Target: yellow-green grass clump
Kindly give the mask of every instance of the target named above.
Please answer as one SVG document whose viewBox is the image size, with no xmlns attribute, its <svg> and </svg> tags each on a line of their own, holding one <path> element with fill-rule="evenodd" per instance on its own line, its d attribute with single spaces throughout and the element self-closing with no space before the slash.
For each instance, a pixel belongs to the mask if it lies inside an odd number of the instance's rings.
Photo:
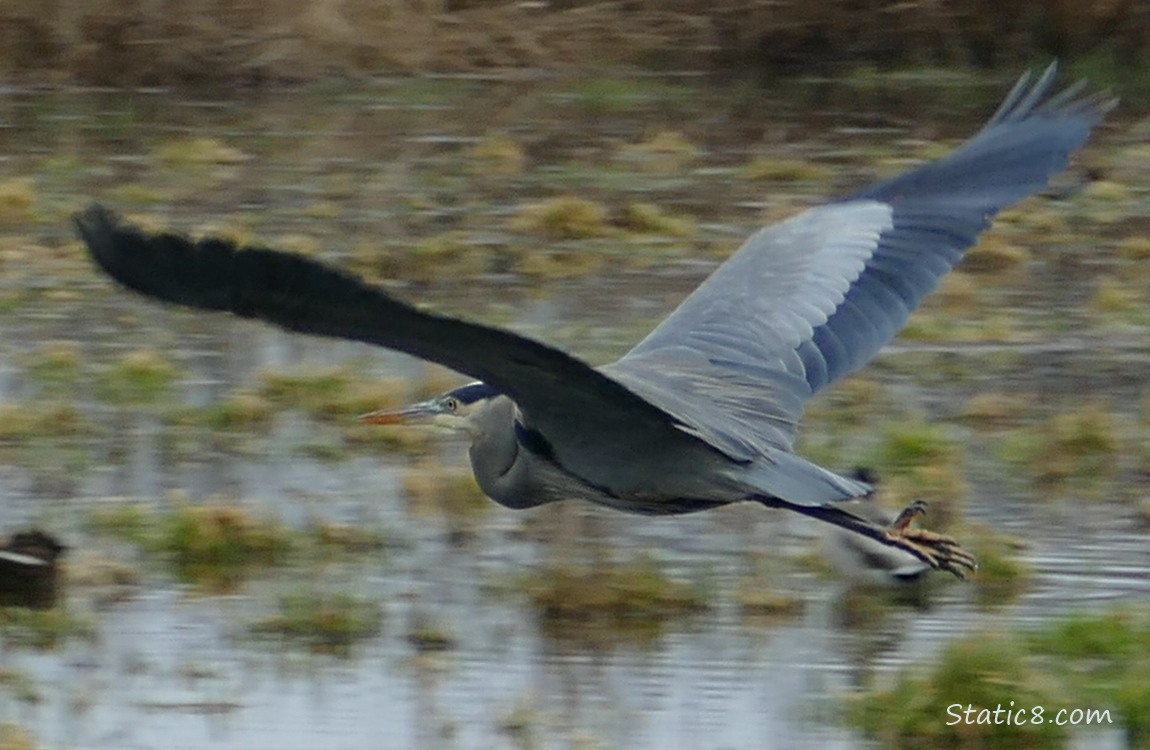
<svg viewBox="0 0 1150 750">
<path fill-rule="evenodd" d="M 152 539 L 158 524 L 156 513 L 149 505 L 139 502 L 116 501 L 104 503 L 88 512 L 84 525 L 93 532 L 132 542 L 143 547 Z"/>
<path fill-rule="evenodd" d="M 559 564 L 545 565 L 523 576 L 519 583 L 520 590 L 526 594 L 540 617 L 550 621 L 591 622 L 610 627 L 626 628 L 630 624 L 661 624 L 674 619 L 692 615 L 708 609 L 709 604 L 699 587 L 670 578 L 650 556 L 642 555 L 623 563 L 604 561 L 593 565 Z"/>
<path fill-rule="evenodd" d="M 152 156 L 156 167 L 155 174 L 167 184 L 169 199 L 182 197 L 230 183 L 238 179 L 244 162 L 248 160 L 248 156 L 239 149 L 228 145 L 218 138 L 204 136 L 179 138 L 161 144 L 153 150 Z"/>
<path fill-rule="evenodd" d="M 1133 194 L 1129 187 L 1121 183 L 1108 180 L 1099 180 L 1090 183 L 1074 202 L 1074 211 L 1080 217 L 1097 224 L 1114 224 L 1126 217 L 1132 204 Z"/>
<path fill-rule="evenodd" d="M 469 149 L 468 155 L 471 161 L 470 169 L 473 173 L 486 176 L 512 177 L 523 173 L 527 160 L 525 150 L 520 144 L 509 136 L 499 133 L 490 133 Z"/>
<path fill-rule="evenodd" d="M 361 525 L 329 522 L 320 520 L 310 523 L 308 530 L 309 536 L 323 549 L 329 549 L 352 554 L 377 552 L 385 547 L 386 540 L 382 532 Z"/>
<path fill-rule="evenodd" d="M 19 444 L 28 439 L 38 437 L 68 437 L 86 434 L 92 431 L 93 425 L 89 423 L 75 405 L 62 402 L 28 402 L 17 404 L 0 404 L 0 443 Z"/>
<path fill-rule="evenodd" d="M 960 446 L 945 426 L 932 424 L 919 418 L 889 423 L 883 431 L 877 457 L 880 463 L 887 471 L 904 472 L 924 466 L 961 462 L 962 458 Z"/>
<path fill-rule="evenodd" d="M 834 174 L 829 166 L 798 158 L 780 157 L 765 155 L 753 159 L 740 169 L 740 176 L 748 180 L 759 180 L 777 182 L 823 182 L 829 180 Z"/>
<path fill-rule="evenodd" d="M 928 304 L 934 308 L 942 311 L 968 314 L 976 310 L 978 306 L 978 282 L 968 273 L 961 271 L 955 271 L 944 276 L 938 288 L 928 299 Z"/>
<path fill-rule="evenodd" d="M 491 255 L 486 248 L 474 243 L 466 232 L 449 231 L 423 238 L 405 252 L 396 254 L 393 258 L 396 265 L 396 273 L 409 280 L 422 282 L 441 281 L 447 278 L 466 279 L 483 274 L 488 270 Z"/>
<path fill-rule="evenodd" d="M 101 373 L 97 391 L 103 399 L 113 403 L 141 404 L 154 403 L 166 394 L 171 385 L 180 375 L 179 368 L 161 353 L 153 349 L 141 349 L 124 354 Z"/>
<path fill-rule="evenodd" d="M 1150 174 L 1150 143 L 1146 143 L 1143 138 L 1138 138 L 1139 142 L 1132 145 L 1115 149 L 1109 152 L 1104 168 L 1105 173 L 1123 182 L 1128 182 L 1132 184 L 1145 184 Z M 1144 126 L 1137 126 L 1141 131 L 1145 132 Z"/>
<path fill-rule="evenodd" d="M 234 165 L 246 161 L 248 157 L 242 150 L 227 145 L 222 141 L 213 137 L 186 137 L 169 141 L 157 147 L 153 153 L 155 159 L 165 166 L 171 168 L 190 168 L 214 165 Z"/>
<path fill-rule="evenodd" d="M 565 92 L 571 96 L 576 104 L 584 110 L 586 116 L 601 115 L 631 111 L 643 102 L 655 97 L 666 98 L 680 93 L 672 87 L 651 80 L 629 76 L 617 77 L 593 74 L 578 81 Z"/>
<path fill-rule="evenodd" d="M 1025 637 L 1028 649 L 1065 683 L 1064 693 L 1075 696 L 1074 706 L 1113 710 L 1111 720 L 1126 730 L 1126 739 L 1130 748 L 1147 747 L 1150 742 L 1150 657 L 1145 646 L 1150 640 L 1150 618 L 1146 612 L 1119 611 L 1100 614 L 1078 614 Z"/>
<path fill-rule="evenodd" d="M 795 595 L 767 588 L 761 585 L 759 581 L 754 581 L 739 590 L 737 596 L 738 605 L 744 617 L 763 618 L 774 619 L 795 617 L 802 613 L 805 605 L 803 599 Z"/>
<path fill-rule="evenodd" d="M 667 213 L 654 204 L 646 203 L 632 203 L 627 207 L 624 217 L 624 225 L 626 229 L 634 233 L 663 235 L 681 238 L 688 238 L 694 235 L 696 231 L 696 224 L 690 216 L 678 216 Z"/>
<path fill-rule="evenodd" d="M 343 210 L 340 202 L 333 200 L 316 200 L 300 208 L 300 214 L 305 217 L 326 222 L 333 222 L 341 216 Z M 315 251 L 306 254 L 317 254 L 322 247 L 318 240 L 307 236 L 308 241 L 316 243 L 317 247 Z"/>
<path fill-rule="evenodd" d="M 1104 316 L 1132 323 L 1150 322 L 1150 316 L 1146 314 L 1145 292 L 1132 287 L 1125 281 L 1110 277 L 1100 278 L 1090 302 L 1091 307 L 1098 313 Z"/>
<path fill-rule="evenodd" d="M 72 342 L 58 342 L 44 347 L 28 361 L 26 369 L 27 375 L 33 380 L 50 387 L 71 386 L 80 380 L 83 374 L 84 358 L 79 346 Z"/>
<path fill-rule="evenodd" d="M 287 595 L 279 600 L 276 613 L 251 623 L 248 628 L 254 635 L 279 638 L 290 643 L 301 643 L 310 650 L 323 653 L 347 654 L 354 645 L 379 633 L 382 627 L 383 617 L 379 604 L 373 599 L 346 594 L 317 591 L 309 593 Z"/>
<path fill-rule="evenodd" d="M 623 146 L 619 152 L 621 158 L 634 162 L 647 171 L 659 173 L 671 173 L 683 171 L 695 157 L 698 150 L 681 132 L 673 130 L 661 130 L 647 140 Z"/>
<path fill-rule="evenodd" d="M 945 529 L 957 520 L 959 503 L 966 495 L 968 490 L 964 475 L 964 455 L 961 445 L 944 425 L 936 425 L 917 419 L 890 423 L 883 430 L 871 464 L 876 467 L 883 478 L 882 489 L 898 505 L 920 497 L 930 503 L 930 526 L 934 529 Z"/>
<path fill-rule="evenodd" d="M 1019 231 L 1022 235 L 1046 242 L 1069 239 L 1072 235 L 1072 229 L 1068 224 L 1065 213 L 1055 204 L 1048 201 L 1029 200 L 1020 205 L 1003 211 L 995 220 L 995 225 L 1001 231 L 1007 226 Z"/>
<path fill-rule="evenodd" d="M 899 339 L 928 342 L 994 342 L 1025 340 L 1026 332 L 1020 329 L 1016 316 L 1001 312 L 994 312 L 977 317 L 940 310 L 930 304 L 927 309 L 921 310 L 912 315 L 906 326 L 899 334 Z"/>
<path fill-rule="evenodd" d="M 205 421 L 212 429 L 229 431 L 262 432 L 270 428 L 276 409 L 275 404 L 261 392 L 245 388 L 241 388 L 228 392 L 215 404 L 207 408 Z"/>
<path fill-rule="evenodd" d="M 307 256 L 318 256 L 324 248 L 322 241 L 312 235 L 301 233 L 289 233 L 277 236 L 271 244 L 278 249 L 300 255 Z"/>
<path fill-rule="evenodd" d="M 19 177 L 0 180 L 0 225 L 12 225 L 30 221 L 33 217 L 36 204 L 38 200 L 38 193 L 35 182 L 31 177 Z"/>
<path fill-rule="evenodd" d="M 245 247 L 261 244 L 253 229 L 253 216 L 240 214 L 230 216 L 222 221 L 205 223 L 198 228 L 199 237 L 211 237 L 229 241 L 240 247 Z"/>
<path fill-rule="evenodd" d="M 406 639 L 418 652 L 428 653 L 448 651 L 456 647 L 457 639 L 450 631 L 441 624 L 426 618 L 422 618 L 407 632 Z"/>
<path fill-rule="evenodd" d="M 36 742 L 32 735 L 25 729 L 15 724 L 0 721 L 0 750 L 39 750 L 40 746 Z"/>
<path fill-rule="evenodd" d="M 437 438 L 433 431 L 417 425 L 382 425 L 364 424 L 353 420 L 346 425 L 343 436 L 347 445 L 362 448 L 375 448 L 388 454 L 401 453 L 409 455 L 425 455 Z"/>
<path fill-rule="evenodd" d="M 94 552 L 81 552 L 77 554 L 71 554 L 64 560 L 63 571 L 67 585 L 71 588 L 83 587 L 90 588 L 116 589 L 101 595 L 102 602 L 122 595 L 125 588 L 139 586 L 143 577 L 143 570 L 138 564 L 119 560 Z"/>
<path fill-rule="evenodd" d="M 402 478 L 403 491 L 409 507 L 415 512 L 432 512 L 454 517 L 465 517 L 486 514 L 493 506 L 480 489 L 470 469 L 443 466 L 434 461 L 426 460 L 418 462 L 406 470 Z"/>
<path fill-rule="evenodd" d="M 559 279 L 586 276 L 599 272 L 605 266 L 606 258 L 602 252 L 595 247 L 564 249 L 549 248 L 545 250 L 534 248 L 520 256 L 515 265 L 515 270 L 527 277 L 538 279 Z"/>
<path fill-rule="evenodd" d="M 14 699 L 25 704 L 35 704 L 41 702 L 43 696 L 33 680 L 26 672 L 16 669 L 4 667 L 0 667 L 0 688 L 7 692 Z M 3 735 L 5 725 L 0 724 L 0 750 L 5 750 Z"/>
<path fill-rule="evenodd" d="M 1137 261 L 1143 261 L 1150 260 L 1150 237 L 1143 235 L 1134 235 L 1122 239 L 1118 244 L 1117 248 L 1120 257 L 1126 260 Z"/>
<path fill-rule="evenodd" d="M 988 713 L 979 723 L 980 711 L 993 711 L 998 707 L 1050 707 L 1059 705 L 1059 695 L 1026 659 L 1024 648 L 1009 638 L 980 635 L 953 642 L 946 647 L 938 662 L 929 673 L 903 672 L 892 687 L 869 690 L 853 698 L 850 715 L 852 720 L 869 737 L 889 748 L 969 748 L 1015 750 L 1059 747 L 1066 741 L 1067 729 L 1052 722 L 1022 724 L 990 721 Z M 972 723 L 954 719 L 955 714 L 962 718 L 968 706 L 973 706 Z"/>
<path fill-rule="evenodd" d="M 999 392 L 985 392 L 976 394 L 967 400 L 963 408 L 963 418 L 976 429 L 996 429 L 1010 426 L 1018 422 L 1025 414 L 1028 404 L 1023 398 Z"/>
<path fill-rule="evenodd" d="M 533 234 L 557 240 L 580 239 L 613 235 L 615 230 L 608 224 L 608 210 L 604 205 L 578 196 L 565 195 L 555 197 L 539 202 L 522 205 L 510 222 L 511 229 L 518 232 Z"/>
<path fill-rule="evenodd" d="M 218 502 L 201 505 L 179 502 L 163 520 L 153 543 L 156 548 L 169 556 L 181 574 L 192 580 L 209 580 L 230 575 L 248 568 L 282 562 L 292 548 L 292 538 L 287 529 L 277 521 L 257 517 L 244 507 Z"/>
<path fill-rule="evenodd" d="M 962 533 L 964 537 L 974 540 L 972 551 L 979 563 L 979 568 L 971 577 L 979 602 L 988 605 L 1011 602 L 1029 586 L 1032 571 L 1030 566 L 1016 555 L 1021 546 L 1021 541 L 994 532 L 991 528 L 980 526 L 969 528 Z"/>
<path fill-rule="evenodd" d="M 881 382 L 863 375 L 855 374 L 845 379 L 831 389 L 822 409 L 839 424 L 858 425 L 867 422 L 872 415 L 885 407 L 885 390 Z M 815 411 L 819 411 L 819 406 L 814 404 Z"/>
<path fill-rule="evenodd" d="M 258 518 L 242 507 L 219 502 L 203 505 L 195 505 L 179 498 L 170 510 L 159 510 L 146 502 L 113 501 L 102 504 L 90 511 L 85 518 L 85 526 L 90 532 L 131 542 L 146 550 L 168 554 L 180 567 L 229 568 L 273 564 L 285 561 L 288 555 L 302 550 L 337 551 L 349 553 L 374 552 L 383 548 L 385 541 L 380 531 L 362 526 L 315 520 L 301 533 L 293 533 L 275 521 Z"/>
<path fill-rule="evenodd" d="M 977 245 L 967 252 L 959 265 L 960 270 L 967 273 L 989 275 L 1001 273 L 1026 263 L 1030 258 L 1030 252 L 1023 247 L 1012 243 L 1003 232 L 992 232 L 982 236 Z"/>
<path fill-rule="evenodd" d="M 0 634 L 7 644 L 47 650 L 54 648 L 66 641 L 75 638 L 89 640 L 96 638 L 95 626 L 88 618 L 78 615 L 63 607 L 39 610 L 16 607 L 0 607 Z"/>
<path fill-rule="evenodd" d="M 1096 400 L 1087 402 L 1075 410 L 1056 415 L 1044 421 L 1038 428 L 1036 449 L 1030 460 L 1037 479 L 1042 482 L 1056 483 L 1078 477 L 1095 478 L 1108 475 L 1116 467 L 1119 448 L 1118 426 L 1107 402 Z"/>
<path fill-rule="evenodd" d="M 403 378 L 386 378 L 382 379 L 364 378 L 357 378 L 351 380 L 343 390 L 335 393 L 331 399 L 319 403 L 314 413 L 318 416 L 350 424 L 356 417 L 375 410 L 400 407 L 405 401 L 409 384 Z"/>
<path fill-rule="evenodd" d="M 978 314 L 985 306 L 980 304 L 979 291 L 980 283 L 973 274 L 962 271 L 955 271 L 943 277 L 939 289 L 927 299 L 923 307 L 912 315 L 906 327 L 899 335 L 903 339 L 925 341 L 1008 340 L 1016 337 L 1017 332 L 1012 320 L 1006 316 Z"/>
<path fill-rule="evenodd" d="M 376 380 L 360 378 L 347 368 L 329 368 L 295 373 L 268 372 L 263 374 L 262 395 L 274 404 L 287 408 L 299 409 L 319 418 L 336 421 L 348 420 L 358 415 L 378 409 L 399 406 L 406 393 L 408 384 L 400 379 L 388 379 Z"/>
<path fill-rule="evenodd" d="M 167 196 L 164 190 L 150 184 L 138 182 L 126 182 L 111 189 L 108 195 L 109 201 L 120 207 L 141 207 L 163 202 Z"/>
</svg>

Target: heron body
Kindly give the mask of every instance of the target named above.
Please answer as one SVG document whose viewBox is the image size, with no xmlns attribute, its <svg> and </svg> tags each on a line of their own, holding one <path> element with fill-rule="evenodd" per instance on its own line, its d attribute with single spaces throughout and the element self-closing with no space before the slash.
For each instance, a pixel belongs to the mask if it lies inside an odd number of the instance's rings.
<svg viewBox="0 0 1150 750">
<path fill-rule="evenodd" d="M 908 526 L 917 503 L 891 524 L 877 523 L 847 509 L 843 502 L 870 494 L 870 484 L 836 474 L 794 454 L 793 445 L 805 402 L 819 390 L 865 364 L 889 341 L 1001 209 L 1039 191 L 1086 139 L 1114 102 L 1079 85 L 1051 96 L 1053 65 L 1037 79 L 1025 74 L 982 130 L 947 157 L 757 232 L 640 343 L 615 362 L 596 368 L 545 344 L 504 330 L 422 311 L 347 273 L 306 258 L 263 248 L 239 248 L 217 237 L 193 241 L 175 234 L 146 234 L 96 204 L 75 217 L 78 228 L 98 266 L 129 289 L 171 303 L 259 318 L 293 331 L 355 340 L 408 352 L 476 378 L 477 382 L 400 411 L 372 413 L 364 420 L 381 423 L 427 419 L 468 432 L 472 467 L 483 491 L 504 506 L 522 509 L 573 497 L 644 515 L 684 513 L 747 500 L 790 509 L 908 552 L 931 565 L 960 575 L 975 563 L 952 539 Z"/>
</svg>

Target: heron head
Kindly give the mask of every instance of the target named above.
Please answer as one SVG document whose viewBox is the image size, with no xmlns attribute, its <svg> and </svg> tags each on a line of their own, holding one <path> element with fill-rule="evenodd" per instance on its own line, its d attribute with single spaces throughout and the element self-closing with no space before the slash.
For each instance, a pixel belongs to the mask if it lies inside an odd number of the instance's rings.
<svg viewBox="0 0 1150 750">
<path fill-rule="evenodd" d="M 360 416 L 359 420 L 364 423 L 385 425 L 425 423 L 458 431 L 474 432 L 475 418 L 485 405 L 501 394 L 482 382 L 474 382 L 446 392 L 426 401 L 393 410 L 379 410 Z"/>
</svg>

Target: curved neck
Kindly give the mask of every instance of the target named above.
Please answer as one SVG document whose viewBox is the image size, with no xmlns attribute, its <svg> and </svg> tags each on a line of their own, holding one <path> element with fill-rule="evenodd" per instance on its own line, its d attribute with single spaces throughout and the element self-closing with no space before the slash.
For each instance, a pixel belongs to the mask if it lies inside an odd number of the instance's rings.
<svg viewBox="0 0 1150 750">
<path fill-rule="evenodd" d="M 500 396 L 485 404 L 473 419 L 474 430 L 469 455 L 475 477 L 483 492 L 500 504 L 515 509 L 531 508 L 549 501 L 537 491 L 531 479 L 531 466 L 535 458 L 519 444 L 514 426 L 515 405 L 508 397 Z"/>
</svg>

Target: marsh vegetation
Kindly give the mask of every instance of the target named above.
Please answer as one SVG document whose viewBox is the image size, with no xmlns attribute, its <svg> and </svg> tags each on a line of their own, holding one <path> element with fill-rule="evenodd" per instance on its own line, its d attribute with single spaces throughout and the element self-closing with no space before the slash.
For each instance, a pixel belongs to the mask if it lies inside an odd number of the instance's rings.
<svg viewBox="0 0 1150 750">
<path fill-rule="evenodd" d="M 576 505 L 513 514 L 481 498 L 458 443 L 423 431 L 365 428 L 354 415 L 423 398 L 461 382 L 456 376 L 384 351 L 282 334 L 251 323 L 159 307 L 122 293 L 92 271 L 66 218 L 95 196 L 149 225 L 293 249 L 353 269 L 430 308 L 509 326 L 603 363 L 625 351 L 755 227 L 944 151 L 986 113 L 1011 75 L 864 76 L 763 87 L 683 76 L 616 75 L 531 79 L 416 77 L 321 85 L 249 97 L 184 97 L 165 90 L 15 90 L 5 97 L 7 176 L 0 185 L 0 343 L 7 354 L 0 372 L 0 525 L 46 525 L 69 543 L 59 609 L 0 616 L 0 747 L 161 745 L 177 733 L 190 746 L 301 745 L 307 730 L 366 744 L 386 727 L 403 747 L 500 745 L 665 747 L 680 742 L 683 728 L 714 727 L 702 745 L 748 747 L 785 735 L 797 746 L 865 746 L 868 736 L 904 746 L 989 747 L 1027 737 L 944 733 L 943 691 L 964 689 L 964 701 L 1026 700 L 1110 705 L 1128 747 L 1145 742 L 1144 664 L 1128 650 L 1146 631 L 1138 608 L 1150 593 L 1144 483 L 1150 455 L 1147 288 L 1150 169 L 1135 111 L 1114 119 L 1058 188 L 1010 212 L 878 361 L 810 405 L 801 450 L 832 467 L 872 466 L 882 478 L 879 501 L 894 507 L 915 496 L 931 502 L 930 524 L 972 542 L 984 564 L 971 586 L 935 581 L 924 603 L 871 594 L 842 607 L 815 530 L 803 521 L 745 506 L 676 519 L 638 519 Z M 1071 742 L 1077 734 L 1050 731 L 1033 742 Z"/>
</svg>

